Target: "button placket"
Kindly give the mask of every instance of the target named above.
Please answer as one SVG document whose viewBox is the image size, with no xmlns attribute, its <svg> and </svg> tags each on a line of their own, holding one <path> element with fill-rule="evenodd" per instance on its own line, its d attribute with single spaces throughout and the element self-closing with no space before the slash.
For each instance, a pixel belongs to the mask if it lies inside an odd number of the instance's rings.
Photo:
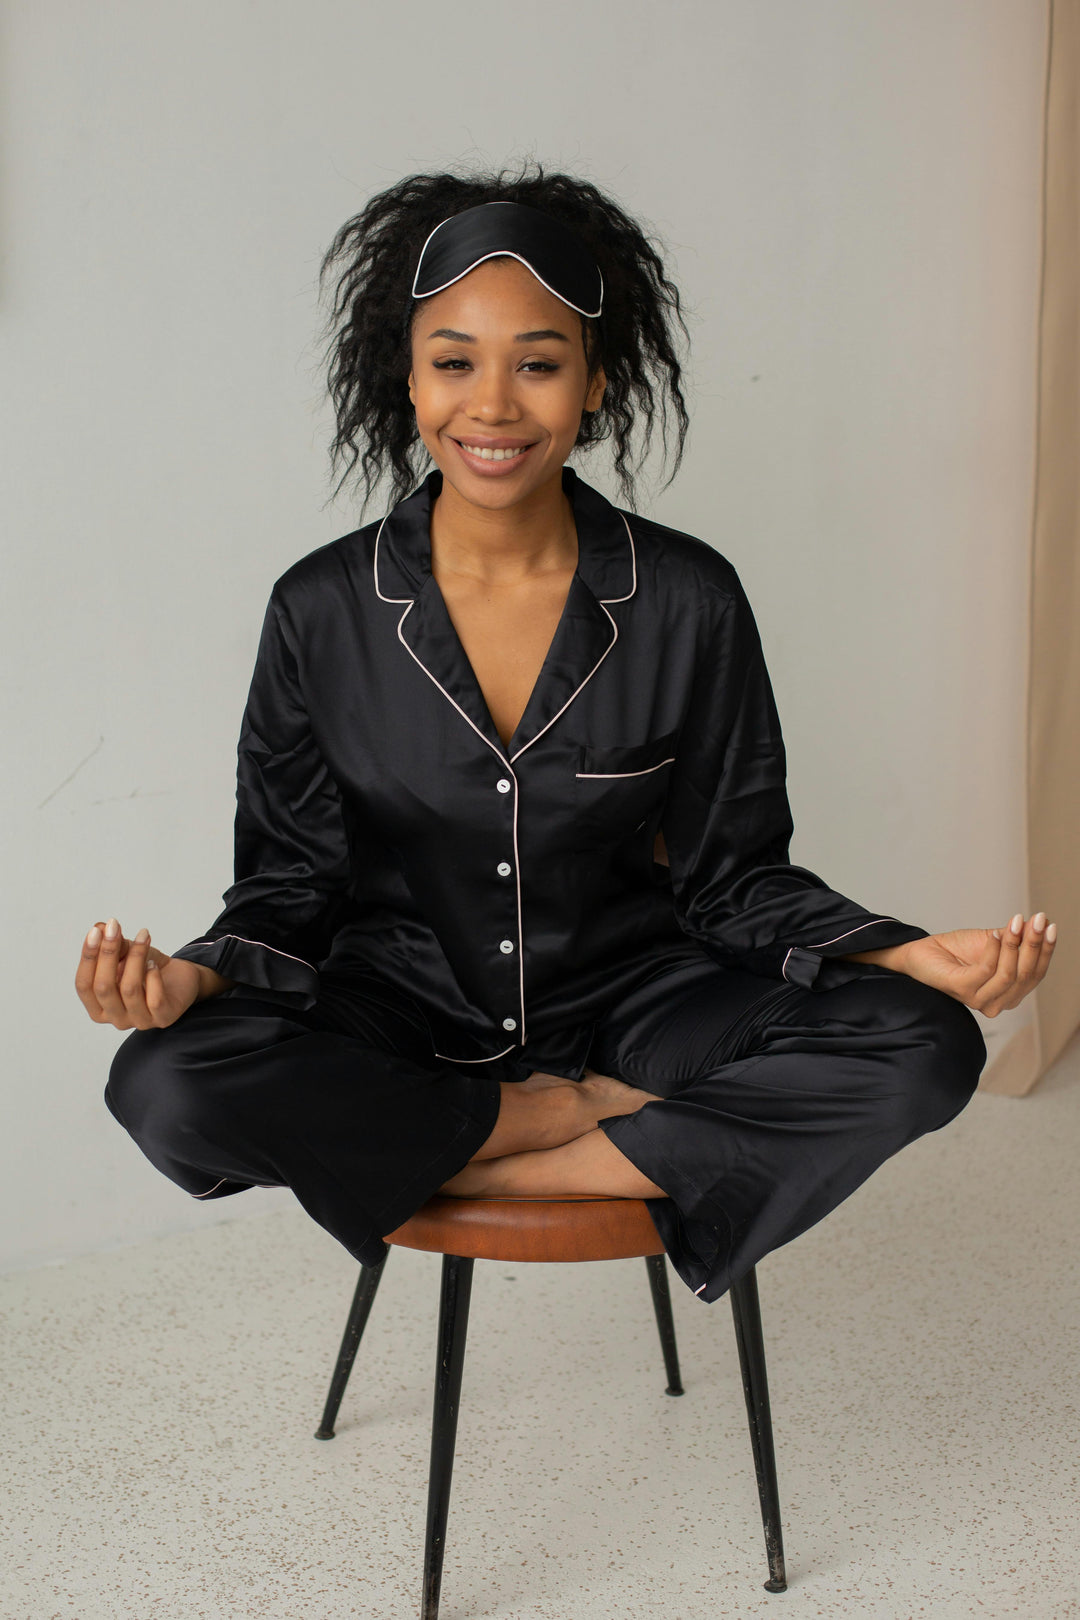
<svg viewBox="0 0 1080 1620">
<path fill-rule="evenodd" d="M 504 860 L 497 862 L 496 873 L 502 878 L 510 877 L 516 871 L 520 874 L 517 841 L 517 812 L 519 784 L 515 776 L 498 778 L 495 783 L 496 791 L 502 794 L 514 793 L 512 830 L 514 863 Z M 524 1030 L 524 988 L 520 949 L 513 939 L 505 937 L 499 941 L 499 952 L 509 959 L 517 952 L 519 986 L 518 993 L 521 1029 Z M 520 944 L 522 933 L 520 878 L 516 886 L 516 916 L 518 939 Z M 519 1020 L 508 1015 L 502 1019 L 502 1028 L 508 1032 L 519 1029 Z M 518 1038 L 524 1040 L 523 1032 Z"/>
</svg>

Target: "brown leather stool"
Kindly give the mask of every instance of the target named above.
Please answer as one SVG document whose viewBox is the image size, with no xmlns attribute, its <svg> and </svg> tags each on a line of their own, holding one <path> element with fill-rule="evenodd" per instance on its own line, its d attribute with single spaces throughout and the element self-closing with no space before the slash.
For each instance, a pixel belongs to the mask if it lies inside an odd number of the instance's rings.
<svg viewBox="0 0 1080 1620">
<path fill-rule="evenodd" d="M 671 1396 L 682 1394 L 663 1245 L 643 1200 L 601 1197 L 465 1199 L 437 1195 L 387 1238 L 387 1244 L 443 1254 L 421 1620 L 437 1618 L 474 1260 L 568 1262 L 645 1256 Z M 775 1593 L 786 1588 L 776 1470 L 756 1274 L 752 1269 L 730 1292 L 770 1573 L 765 1589 Z M 362 1266 L 316 1439 L 333 1439 L 335 1420 L 386 1260 L 375 1267 Z"/>
</svg>

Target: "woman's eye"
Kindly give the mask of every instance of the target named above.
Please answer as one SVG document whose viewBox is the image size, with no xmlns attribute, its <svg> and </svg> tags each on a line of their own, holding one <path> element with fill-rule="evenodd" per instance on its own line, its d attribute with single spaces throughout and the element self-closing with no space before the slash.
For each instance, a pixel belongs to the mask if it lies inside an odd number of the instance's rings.
<svg viewBox="0 0 1080 1620">
<path fill-rule="evenodd" d="M 539 360 L 523 362 L 521 370 L 533 370 L 541 372 L 556 372 L 559 368 L 557 363 Z M 435 369 L 452 370 L 469 366 L 469 362 L 462 358 L 451 358 L 443 360 L 437 360 L 432 362 Z"/>
</svg>

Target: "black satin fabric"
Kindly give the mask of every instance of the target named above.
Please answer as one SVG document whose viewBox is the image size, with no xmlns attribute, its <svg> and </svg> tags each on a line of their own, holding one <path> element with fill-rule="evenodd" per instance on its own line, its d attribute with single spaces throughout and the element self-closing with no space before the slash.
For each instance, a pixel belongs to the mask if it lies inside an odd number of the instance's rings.
<svg viewBox="0 0 1080 1620">
<path fill-rule="evenodd" d="M 906 976 L 871 964 L 856 965 L 857 977 L 824 993 L 719 965 L 689 943 L 662 956 L 611 1000 L 596 1021 L 588 1054 L 590 1065 L 656 1096 L 632 1115 L 606 1117 L 599 1125 L 622 1154 L 667 1195 L 646 1202 L 676 1273 L 703 1302 L 712 1303 L 767 1253 L 798 1236 L 842 1201 L 896 1150 L 950 1120 L 969 1100 L 986 1057 L 975 1017 L 959 1002 Z M 435 1058 L 423 1011 L 409 996 L 372 974 L 336 981 L 324 973 L 315 1005 L 302 1011 L 236 991 L 196 1003 L 167 1028 L 131 1032 L 115 1053 L 106 1090 L 108 1107 L 154 1165 L 195 1198 L 216 1199 L 258 1184 L 289 1186 L 306 1211 L 364 1264 L 380 1263 L 388 1235 L 470 1160 L 494 1129 L 501 1101 L 501 1064 L 449 1066 Z"/>
<path fill-rule="evenodd" d="M 598 266 L 586 244 L 573 228 L 543 211 L 511 201 L 491 201 L 462 211 L 437 225 L 422 248 L 414 278 L 413 295 L 420 298 L 434 294 L 460 278 L 484 259 L 507 253 L 525 264 L 551 292 L 582 314 L 596 318 L 602 310 L 603 280 Z"/>
<path fill-rule="evenodd" d="M 323 971 L 340 980 L 374 971 L 421 1006 L 440 1062 L 498 1064 L 503 1079 L 543 1068 L 579 1077 L 597 1017 L 655 961 L 689 943 L 720 965 L 820 992 L 853 980 L 860 970 L 842 955 L 925 937 L 926 929 L 869 911 L 789 860 L 790 818 L 780 724 L 753 614 L 733 565 L 704 541 L 619 509 L 566 466 L 562 481 L 573 506 L 580 553 L 563 614 L 526 710 L 508 747 L 500 741 L 431 569 L 429 518 L 442 481 L 438 469 L 384 517 L 313 551 L 286 570 L 271 591 L 239 740 L 234 879 L 210 928 L 173 954 L 207 965 L 282 1007 L 312 1008 Z M 656 831 L 663 831 L 671 868 L 653 861 Z"/>
</svg>

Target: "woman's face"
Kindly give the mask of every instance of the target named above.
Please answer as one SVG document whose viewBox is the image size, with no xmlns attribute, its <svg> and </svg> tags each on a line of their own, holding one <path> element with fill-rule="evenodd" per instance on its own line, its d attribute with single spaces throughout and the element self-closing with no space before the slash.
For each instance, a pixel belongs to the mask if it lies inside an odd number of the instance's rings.
<svg viewBox="0 0 1080 1620">
<path fill-rule="evenodd" d="M 412 366 L 407 382 L 420 436 L 447 483 L 467 502 L 488 509 L 504 509 L 524 501 L 548 481 L 561 480 L 561 470 L 579 433 L 582 412 L 598 408 L 606 385 L 602 371 L 588 379 L 581 319 L 515 258 L 486 260 L 448 288 L 420 302 L 412 327 Z"/>
</svg>

